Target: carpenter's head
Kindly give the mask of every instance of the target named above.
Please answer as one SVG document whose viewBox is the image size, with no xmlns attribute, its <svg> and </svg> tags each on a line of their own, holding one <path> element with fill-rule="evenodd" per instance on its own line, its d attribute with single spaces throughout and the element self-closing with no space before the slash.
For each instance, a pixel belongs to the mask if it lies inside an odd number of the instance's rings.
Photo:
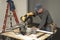
<svg viewBox="0 0 60 40">
<path fill-rule="evenodd" d="M 43 12 L 43 8 L 41 4 L 37 4 L 35 7 L 35 11 L 39 12 L 37 13 L 42 13 Z"/>
</svg>

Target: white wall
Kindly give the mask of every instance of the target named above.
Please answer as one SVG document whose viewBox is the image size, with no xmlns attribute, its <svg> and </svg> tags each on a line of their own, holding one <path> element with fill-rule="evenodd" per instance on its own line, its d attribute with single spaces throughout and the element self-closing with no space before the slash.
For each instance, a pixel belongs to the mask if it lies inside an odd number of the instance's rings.
<svg viewBox="0 0 60 40">
<path fill-rule="evenodd" d="M 4 15 L 5 15 L 6 3 L 4 0 L 0 0 L 0 31 L 1 31 L 3 23 Z"/>
<path fill-rule="evenodd" d="M 16 10 L 17 15 L 19 20 L 21 19 L 19 18 L 27 12 L 27 0 L 13 0 L 15 4 Z M 3 23 L 6 11 L 6 8 L 7 4 L 6 0 L 0 0 L 0 32 L 2 29 Z"/>
</svg>

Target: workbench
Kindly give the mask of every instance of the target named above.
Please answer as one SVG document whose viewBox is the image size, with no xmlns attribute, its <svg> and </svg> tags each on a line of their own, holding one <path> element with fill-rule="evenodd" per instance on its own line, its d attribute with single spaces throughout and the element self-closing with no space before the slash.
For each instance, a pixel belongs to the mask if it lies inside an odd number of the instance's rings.
<svg viewBox="0 0 60 40">
<path fill-rule="evenodd" d="M 48 33 L 45 33 L 45 31 L 44 32 L 41 31 L 41 32 L 38 33 L 37 34 L 31 34 L 31 35 L 21 35 L 21 34 L 16 34 L 13 31 L 6 32 L 1 34 L 2 35 L 7 37 L 10 37 L 16 39 L 16 40 L 44 40 L 53 34 L 50 34 L 49 32 Z M 38 38 L 36 36 L 39 36 Z M 34 35 L 34 36 L 31 36 Z M 39 35 L 40 35 L 40 36 Z M 34 37 L 35 36 L 35 37 Z M 31 39 L 32 38 L 32 39 Z"/>
</svg>

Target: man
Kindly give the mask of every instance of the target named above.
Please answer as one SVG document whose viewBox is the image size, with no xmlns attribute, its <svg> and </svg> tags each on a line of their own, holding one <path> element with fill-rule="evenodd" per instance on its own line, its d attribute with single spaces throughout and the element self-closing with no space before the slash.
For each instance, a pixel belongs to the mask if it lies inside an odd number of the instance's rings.
<svg viewBox="0 0 60 40">
<path fill-rule="evenodd" d="M 53 22 L 53 21 L 48 11 L 49 10 L 44 9 L 41 4 L 37 4 L 35 7 L 34 12 L 31 12 L 25 15 L 24 16 L 24 17 L 21 17 L 21 19 L 25 17 L 25 20 L 24 18 L 25 21 L 23 22 L 26 22 L 31 25 L 34 25 L 38 28 L 42 30 L 51 31 L 49 23 L 50 24 L 54 23 Z"/>
</svg>

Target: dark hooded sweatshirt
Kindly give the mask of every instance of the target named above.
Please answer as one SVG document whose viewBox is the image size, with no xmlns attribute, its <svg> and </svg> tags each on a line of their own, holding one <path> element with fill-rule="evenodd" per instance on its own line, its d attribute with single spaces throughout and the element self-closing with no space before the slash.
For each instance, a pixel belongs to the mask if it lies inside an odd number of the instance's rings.
<svg viewBox="0 0 60 40">
<path fill-rule="evenodd" d="M 42 13 L 38 14 L 39 13 L 35 12 L 36 15 L 28 17 L 26 21 L 27 23 L 31 25 L 35 25 L 39 28 L 41 28 L 45 27 L 49 24 L 53 23 L 53 21 L 47 9 L 46 11 L 45 8 Z M 33 11 L 33 13 L 34 13 L 34 12 Z"/>
</svg>

